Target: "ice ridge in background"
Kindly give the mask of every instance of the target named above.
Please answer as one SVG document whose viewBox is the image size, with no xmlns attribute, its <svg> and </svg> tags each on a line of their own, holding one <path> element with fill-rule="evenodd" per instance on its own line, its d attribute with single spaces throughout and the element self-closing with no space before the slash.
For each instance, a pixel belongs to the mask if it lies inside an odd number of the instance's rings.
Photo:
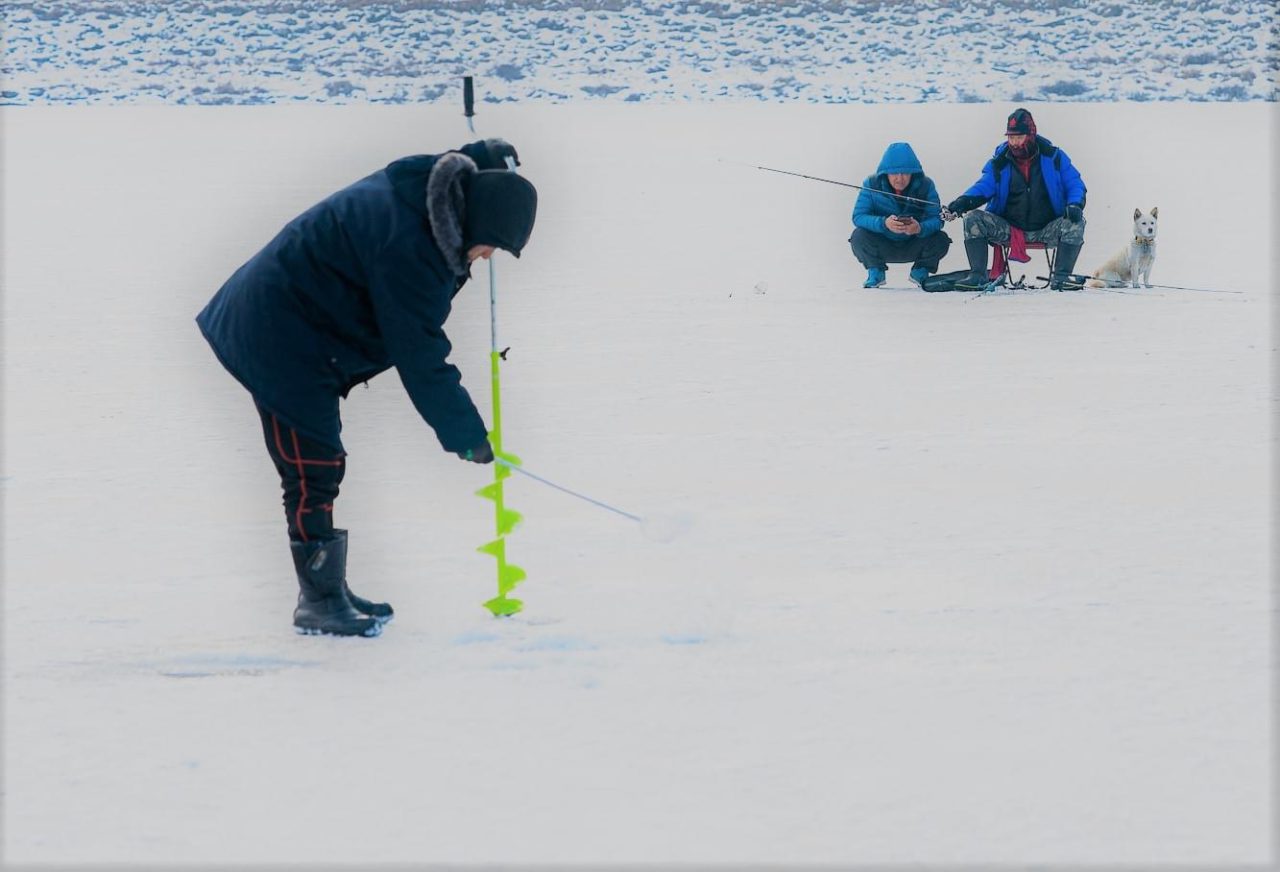
<svg viewBox="0 0 1280 872">
<path fill-rule="evenodd" d="M 422 103 L 440 99 L 464 73 L 483 77 L 486 101 L 611 101 L 740 100 L 823 102 L 1150 101 L 1276 101 L 1277 13 L 1273 0 L 1132 3 L 1050 0 L 1030 6 L 1021 0 L 913 3 L 812 0 L 791 4 L 756 2 L 646 2 L 642 0 L 511 0 L 501 3 L 449 0 L 407 0 L 403 2 L 72 2 L 8 0 L 3 6 L 4 63 L 0 73 L 0 105 L 91 104 Z"/>
</svg>

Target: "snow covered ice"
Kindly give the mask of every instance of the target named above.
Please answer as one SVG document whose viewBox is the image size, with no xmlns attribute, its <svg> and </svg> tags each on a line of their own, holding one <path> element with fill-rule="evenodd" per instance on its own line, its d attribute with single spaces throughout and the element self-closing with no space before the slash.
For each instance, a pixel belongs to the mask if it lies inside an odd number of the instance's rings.
<svg viewBox="0 0 1280 872">
<path fill-rule="evenodd" d="M 311 4 L 265 0 L 171 4 L 141 15 L 136 4 L 106 0 L 56 5 L 43 0 L 12 0 L 4 5 L 7 68 L 0 103 L 68 105 L 139 103 L 247 104 L 280 102 L 391 103 L 450 102 L 460 74 L 485 77 L 483 100 L 497 103 L 596 100 L 638 102 L 707 99 L 857 103 L 1014 100 L 1123 101 L 1275 100 L 1275 8 L 1269 0 L 1127 3 L 1078 0 L 876 3 L 805 0 L 785 4 L 747 0 L 672 3 L 655 0 L 524 0 L 515 4 L 429 0 Z"/>
<path fill-rule="evenodd" d="M 343 404 L 349 467 L 336 519 L 351 530 L 351 586 L 395 604 L 397 617 L 377 640 L 295 636 L 289 623 L 295 589 L 276 483 L 249 398 L 215 361 L 191 319 L 220 283 L 290 218 L 323 196 L 398 157 L 467 142 L 456 93 L 422 105 L 171 105 L 140 99 L 67 107 L 45 98 L 3 108 L 4 860 L 13 864 L 566 863 L 972 864 L 1264 864 L 1272 858 L 1270 476 L 1275 261 L 1273 102 L 1029 102 L 1041 131 L 1069 152 L 1090 187 L 1082 270 L 1101 262 L 1128 239 L 1134 207 L 1161 209 L 1154 282 L 1242 292 L 923 294 L 892 264 L 887 288 L 866 291 L 846 241 L 854 191 L 729 164 L 754 163 L 858 183 L 892 140 L 910 140 L 946 200 L 974 180 L 1015 103 L 837 104 L 534 99 L 480 105 L 479 130 L 511 139 L 541 194 L 538 226 L 522 258 L 497 257 L 505 445 L 535 471 L 677 533 L 668 538 L 520 476 L 507 479 L 507 503 L 526 517 L 507 547 L 530 577 L 515 590 L 526 611 L 499 621 L 480 605 L 495 592 L 492 560 L 473 551 L 492 536 L 492 504 L 471 496 L 493 473 L 444 454 L 390 372 Z M 448 328 L 465 385 L 488 416 L 488 297 L 483 267 L 457 300 Z M 963 267 L 955 223 L 943 270 Z M 370 749 L 394 762 L 371 770 Z"/>
<path fill-rule="evenodd" d="M 1270 105 L 1038 106 L 1038 121 L 1082 166 L 1091 189 L 1085 265 L 1123 243 L 1134 204 L 1161 206 L 1158 281 L 1246 293 L 941 295 L 864 289 L 845 242 L 851 198 L 844 189 L 715 164 L 726 153 L 844 178 L 859 176 L 890 137 L 911 139 L 943 190 L 957 191 L 978 169 L 1008 108 L 994 106 L 505 106 L 480 119 L 513 139 L 544 198 L 539 225 L 523 259 L 499 262 L 505 438 L 534 471 L 629 508 L 688 513 L 698 523 L 665 546 L 636 535 L 635 524 L 532 482 L 508 480 L 508 503 L 526 516 L 508 548 L 527 572 L 524 615 L 498 622 L 479 605 L 493 593 L 489 504 L 470 495 L 489 473 L 442 453 L 391 373 L 354 392 L 344 409 L 350 468 L 337 519 L 351 530 L 352 586 L 395 603 L 398 617 L 379 640 L 300 639 L 289 628 L 294 586 L 274 481 L 247 396 L 219 367 L 190 320 L 216 286 L 285 220 L 331 190 L 398 155 L 461 143 L 460 120 L 447 107 L 29 108 L 5 110 L 5 855 L 13 861 L 415 861 L 1242 862 L 1267 855 L 1268 521 L 1269 206 L 1246 186 L 1198 187 L 1220 167 L 1222 144 L 1264 137 Z M 482 276 L 461 294 L 449 327 L 465 382 L 487 410 L 488 301 Z M 1162 148 L 1134 154 L 1084 130 L 1110 128 L 1134 119 Z M 397 765 L 369 773 L 360 747 L 391 753 Z"/>
</svg>

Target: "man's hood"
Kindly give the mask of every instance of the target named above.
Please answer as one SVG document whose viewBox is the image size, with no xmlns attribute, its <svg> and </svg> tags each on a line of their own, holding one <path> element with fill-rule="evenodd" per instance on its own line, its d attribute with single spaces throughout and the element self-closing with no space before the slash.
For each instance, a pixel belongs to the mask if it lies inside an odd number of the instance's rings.
<svg viewBox="0 0 1280 872">
<path fill-rule="evenodd" d="M 877 175 L 884 175 L 892 173 L 902 173 L 915 174 L 923 172 L 922 167 L 912 147 L 907 142 L 895 142 L 888 146 L 877 168 Z"/>
</svg>

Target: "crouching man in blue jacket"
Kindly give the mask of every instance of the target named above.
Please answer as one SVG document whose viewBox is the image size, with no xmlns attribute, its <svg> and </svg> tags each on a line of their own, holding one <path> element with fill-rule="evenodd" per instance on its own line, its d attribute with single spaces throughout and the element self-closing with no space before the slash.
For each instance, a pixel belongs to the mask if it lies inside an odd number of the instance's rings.
<svg viewBox="0 0 1280 872">
<path fill-rule="evenodd" d="M 854 230 L 849 240 L 854 255 L 869 272 L 863 287 L 872 288 L 885 285 L 887 263 L 912 263 L 909 280 L 922 288 L 925 277 L 938 271 L 940 261 L 949 249 L 951 238 L 943 232 L 939 196 L 932 180 L 924 174 L 919 160 L 908 142 L 896 142 L 888 146 L 874 175 L 865 179 L 853 211 Z"/>
<path fill-rule="evenodd" d="M 300 590 L 293 620 L 297 632 L 372 637 L 393 614 L 392 606 L 355 596 L 346 582 L 347 531 L 333 527 L 333 506 L 346 468 L 338 403 L 353 387 L 394 366 L 411 400 L 446 450 L 474 463 L 493 462 L 486 426 L 448 357 L 452 347 L 443 329 L 453 298 L 469 278 L 471 263 L 501 248 L 518 257 L 533 229 L 537 202 L 536 188 L 519 174 L 503 169 L 507 156 L 519 162 L 513 146 L 493 138 L 438 155 L 419 155 L 398 160 L 321 201 L 293 220 L 230 277 L 195 320 L 220 361 L 252 395 L 260 417 L 267 449 L 281 479 L 288 532 Z"/>
</svg>

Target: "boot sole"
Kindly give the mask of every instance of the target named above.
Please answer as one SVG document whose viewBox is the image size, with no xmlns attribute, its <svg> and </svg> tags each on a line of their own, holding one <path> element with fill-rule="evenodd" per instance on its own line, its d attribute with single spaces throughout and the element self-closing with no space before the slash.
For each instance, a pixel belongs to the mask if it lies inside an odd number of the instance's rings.
<svg viewBox="0 0 1280 872">
<path fill-rule="evenodd" d="M 329 635 L 339 637 L 375 637 L 381 635 L 383 624 L 375 619 L 371 626 L 357 632 L 346 633 L 314 627 L 293 626 L 297 635 Z"/>
</svg>

